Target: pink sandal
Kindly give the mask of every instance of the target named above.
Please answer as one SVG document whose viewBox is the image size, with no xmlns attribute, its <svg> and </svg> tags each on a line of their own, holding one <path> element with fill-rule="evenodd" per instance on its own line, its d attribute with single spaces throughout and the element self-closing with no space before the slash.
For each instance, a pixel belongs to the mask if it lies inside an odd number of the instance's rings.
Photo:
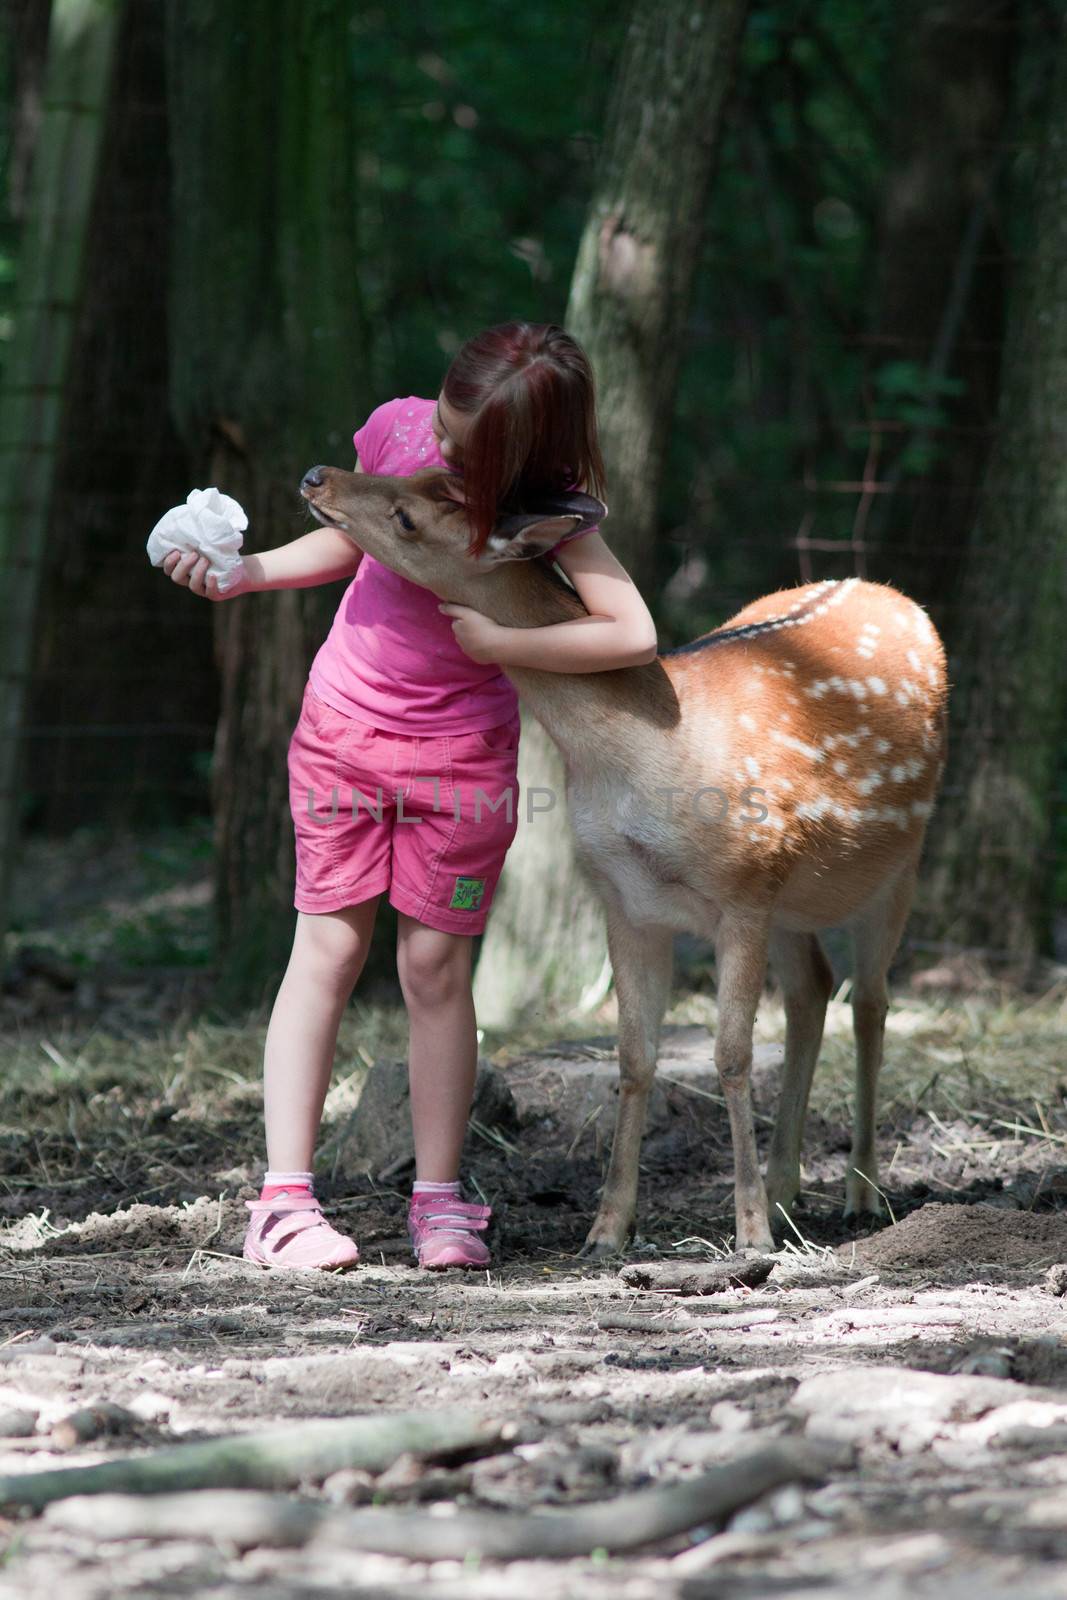
<svg viewBox="0 0 1067 1600">
<path fill-rule="evenodd" d="M 320 1203 L 313 1195 L 295 1195 L 282 1193 L 269 1200 L 246 1201 L 251 1216 L 243 1247 L 243 1258 L 261 1266 L 274 1269 L 339 1270 L 356 1265 L 359 1259 L 359 1250 L 355 1243 L 334 1229 L 323 1216 Z"/>
<path fill-rule="evenodd" d="M 464 1202 L 452 1194 L 446 1196 L 418 1194 L 411 1199 L 408 1217 L 408 1230 L 419 1266 L 427 1270 L 442 1270 L 449 1267 L 479 1269 L 487 1267 L 491 1259 L 489 1249 L 477 1235 L 486 1229 L 491 1215 L 491 1207 Z"/>
</svg>

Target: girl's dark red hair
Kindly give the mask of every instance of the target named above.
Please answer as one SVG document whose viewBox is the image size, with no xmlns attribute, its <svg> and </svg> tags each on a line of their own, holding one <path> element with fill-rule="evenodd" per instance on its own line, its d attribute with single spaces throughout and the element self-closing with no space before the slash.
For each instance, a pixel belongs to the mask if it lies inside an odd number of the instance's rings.
<svg viewBox="0 0 1067 1600">
<path fill-rule="evenodd" d="M 597 434 L 595 387 L 591 365 L 579 344 L 558 325 L 511 322 L 491 327 L 466 342 L 453 359 L 441 389 L 448 406 L 473 419 L 463 450 L 464 495 L 472 531 L 471 554 L 481 553 L 501 512 L 535 504 L 538 491 L 554 492 L 577 485 L 602 498 L 604 493 L 604 469 Z"/>
</svg>

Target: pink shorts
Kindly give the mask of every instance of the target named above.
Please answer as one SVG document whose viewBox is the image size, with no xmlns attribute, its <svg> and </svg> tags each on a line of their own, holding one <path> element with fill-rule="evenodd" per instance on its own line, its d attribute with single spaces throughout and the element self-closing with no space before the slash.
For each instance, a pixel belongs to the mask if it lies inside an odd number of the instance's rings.
<svg viewBox="0 0 1067 1600">
<path fill-rule="evenodd" d="M 387 890 L 394 908 L 441 932 L 482 933 L 505 856 L 515 834 L 518 815 L 517 761 L 520 719 L 476 732 L 435 736 L 398 734 L 347 717 L 317 697 L 308 683 L 288 752 L 290 800 L 296 839 L 296 909 L 321 914 L 356 904 Z"/>
</svg>

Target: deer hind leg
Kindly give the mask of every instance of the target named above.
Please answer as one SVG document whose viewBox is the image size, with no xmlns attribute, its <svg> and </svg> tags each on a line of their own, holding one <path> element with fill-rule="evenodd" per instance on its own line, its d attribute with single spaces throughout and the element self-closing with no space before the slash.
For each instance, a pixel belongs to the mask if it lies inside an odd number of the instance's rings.
<svg viewBox="0 0 1067 1600">
<path fill-rule="evenodd" d="M 800 1189 L 800 1163 L 804 1128 L 811 1085 L 821 1044 L 827 1005 L 833 986 L 833 971 L 815 934 L 775 930 L 770 937 L 770 960 L 783 992 L 786 1024 L 785 1050 L 780 1100 L 767 1166 L 766 1186 L 771 1225 L 783 1221 L 782 1211 L 789 1213 Z"/>
<path fill-rule="evenodd" d="M 723 917 L 716 936 L 718 1023 L 715 1047 L 715 1063 L 728 1108 L 735 1167 L 735 1209 L 736 1249 L 773 1249 L 773 1241 L 769 1224 L 766 1193 L 758 1162 L 750 1083 L 753 1026 L 766 972 L 768 940 L 768 928 L 764 922 Z"/>
<path fill-rule="evenodd" d="M 885 1023 L 888 1009 L 887 973 L 908 916 L 914 892 L 916 863 L 911 861 L 853 926 L 854 970 L 852 1004 L 856 1059 L 856 1092 L 853 1137 L 846 1183 L 844 1218 L 851 1221 L 881 1214 L 875 1132 L 878 1081 L 883 1059 Z"/>
<path fill-rule="evenodd" d="M 621 1250 L 632 1236 L 635 1228 L 639 1158 L 648 1098 L 655 1072 L 661 1023 L 669 996 L 672 969 L 673 939 L 671 930 L 658 927 L 634 927 L 619 909 L 608 906 L 607 911 L 608 942 L 619 1008 L 619 1049 L 620 1079 L 619 1098 L 609 1168 L 596 1216 L 582 1250 L 583 1255 L 606 1256 Z"/>
</svg>

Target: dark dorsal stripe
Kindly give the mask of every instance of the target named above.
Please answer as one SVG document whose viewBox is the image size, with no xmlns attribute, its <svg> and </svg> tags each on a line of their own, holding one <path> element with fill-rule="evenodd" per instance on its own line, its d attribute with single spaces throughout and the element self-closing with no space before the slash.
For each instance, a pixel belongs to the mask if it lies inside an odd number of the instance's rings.
<svg viewBox="0 0 1067 1600">
<path fill-rule="evenodd" d="M 721 644 L 758 637 L 803 624 L 843 597 L 856 579 L 828 580 L 820 583 L 801 601 L 785 612 L 758 622 L 732 628 L 720 628 L 685 644 L 660 653 L 665 657 L 679 656 Z"/>
</svg>

